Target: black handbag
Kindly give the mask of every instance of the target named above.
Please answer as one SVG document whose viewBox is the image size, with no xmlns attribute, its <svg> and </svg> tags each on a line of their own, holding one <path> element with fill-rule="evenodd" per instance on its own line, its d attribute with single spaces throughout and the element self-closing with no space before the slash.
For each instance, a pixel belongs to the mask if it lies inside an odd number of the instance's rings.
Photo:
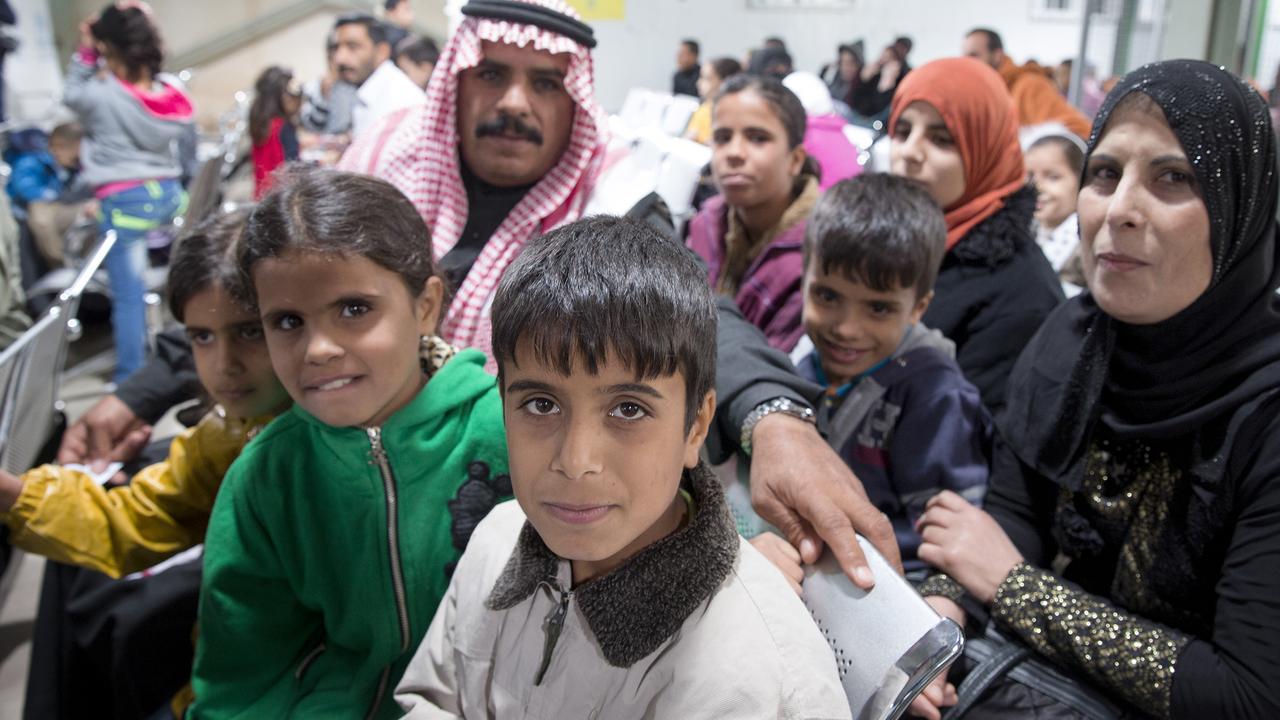
<svg viewBox="0 0 1280 720">
<path fill-rule="evenodd" d="M 1119 705 L 1092 687 L 1067 675 L 1022 643 L 1005 637 L 989 625 L 984 635 L 966 641 L 963 658 L 970 670 L 957 689 L 958 703 L 943 713 L 944 720 L 991 718 L 1035 718 L 1039 720 L 1116 720 L 1133 716 Z"/>
</svg>

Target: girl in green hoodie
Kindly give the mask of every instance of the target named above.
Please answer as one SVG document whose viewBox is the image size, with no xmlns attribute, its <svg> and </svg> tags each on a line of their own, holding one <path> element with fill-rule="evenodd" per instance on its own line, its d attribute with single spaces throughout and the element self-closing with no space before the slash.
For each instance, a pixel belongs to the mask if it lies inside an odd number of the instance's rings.
<svg viewBox="0 0 1280 720">
<path fill-rule="evenodd" d="M 483 371 L 485 356 L 476 350 L 456 352 L 434 336 L 445 292 L 432 261 L 429 233 L 412 204 L 388 183 L 365 176 L 331 171 L 309 171 L 284 180 L 251 214 L 237 252 L 246 293 L 259 309 L 274 370 L 295 403 L 246 447 L 225 478 L 208 528 L 191 717 L 398 717 L 391 693 L 430 622 L 472 528 L 496 502 L 511 495 L 501 405 L 495 379 Z M 419 362 L 423 343 L 434 346 L 430 362 Z"/>
</svg>

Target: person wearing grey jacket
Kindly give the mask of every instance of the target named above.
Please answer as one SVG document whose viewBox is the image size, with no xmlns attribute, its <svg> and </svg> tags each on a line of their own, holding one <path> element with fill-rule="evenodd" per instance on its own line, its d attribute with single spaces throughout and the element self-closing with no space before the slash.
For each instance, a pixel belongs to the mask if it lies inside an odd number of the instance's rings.
<svg viewBox="0 0 1280 720">
<path fill-rule="evenodd" d="M 143 365 L 145 356 L 144 272 L 148 264 L 146 234 L 168 223 L 185 208 L 186 200 L 180 181 L 183 172 L 177 147 L 192 125 L 193 105 L 182 90 L 158 77 L 163 56 L 158 31 L 144 8 L 112 5 L 81 25 L 80 47 L 68 67 L 63 102 L 76 113 L 90 141 L 82 181 L 93 188 L 100 205 L 99 215 L 102 233 L 114 230 L 118 240 L 105 259 L 112 295 L 112 320 L 117 358 L 114 380 L 119 382 Z"/>
</svg>

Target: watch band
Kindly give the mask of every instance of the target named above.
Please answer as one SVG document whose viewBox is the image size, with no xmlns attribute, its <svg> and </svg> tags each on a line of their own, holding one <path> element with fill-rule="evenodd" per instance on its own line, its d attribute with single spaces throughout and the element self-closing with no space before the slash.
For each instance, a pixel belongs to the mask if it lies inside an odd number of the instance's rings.
<svg viewBox="0 0 1280 720">
<path fill-rule="evenodd" d="M 740 442 L 740 447 L 746 455 L 750 456 L 752 452 L 752 434 L 756 426 L 764 417 L 777 412 L 783 413 L 811 423 L 816 423 L 816 415 L 813 409 L 786 397 L 777 397 L 762 403 L 754 408 L 745 418 L 741 429 Z"/>
</svg>

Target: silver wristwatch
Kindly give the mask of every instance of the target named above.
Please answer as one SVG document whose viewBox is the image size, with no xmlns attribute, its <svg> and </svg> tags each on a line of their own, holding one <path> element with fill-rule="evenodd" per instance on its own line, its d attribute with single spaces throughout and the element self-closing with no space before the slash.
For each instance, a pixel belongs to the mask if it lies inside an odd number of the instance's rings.
<svg viewBox="0 0 1280 720">
<path fill-rule="evenodd" d="M 785 397 L 778 397 L 757 405 L 746 417 L 742 425 L 739 445 L 746 455 L 751 455 L 752 449 L 752 434 L 756 426 L 764 417 L 777 412 L 783 413 L 811 423 L 816 423 L 816 414 L 812 408 Z"/>
</svg>

